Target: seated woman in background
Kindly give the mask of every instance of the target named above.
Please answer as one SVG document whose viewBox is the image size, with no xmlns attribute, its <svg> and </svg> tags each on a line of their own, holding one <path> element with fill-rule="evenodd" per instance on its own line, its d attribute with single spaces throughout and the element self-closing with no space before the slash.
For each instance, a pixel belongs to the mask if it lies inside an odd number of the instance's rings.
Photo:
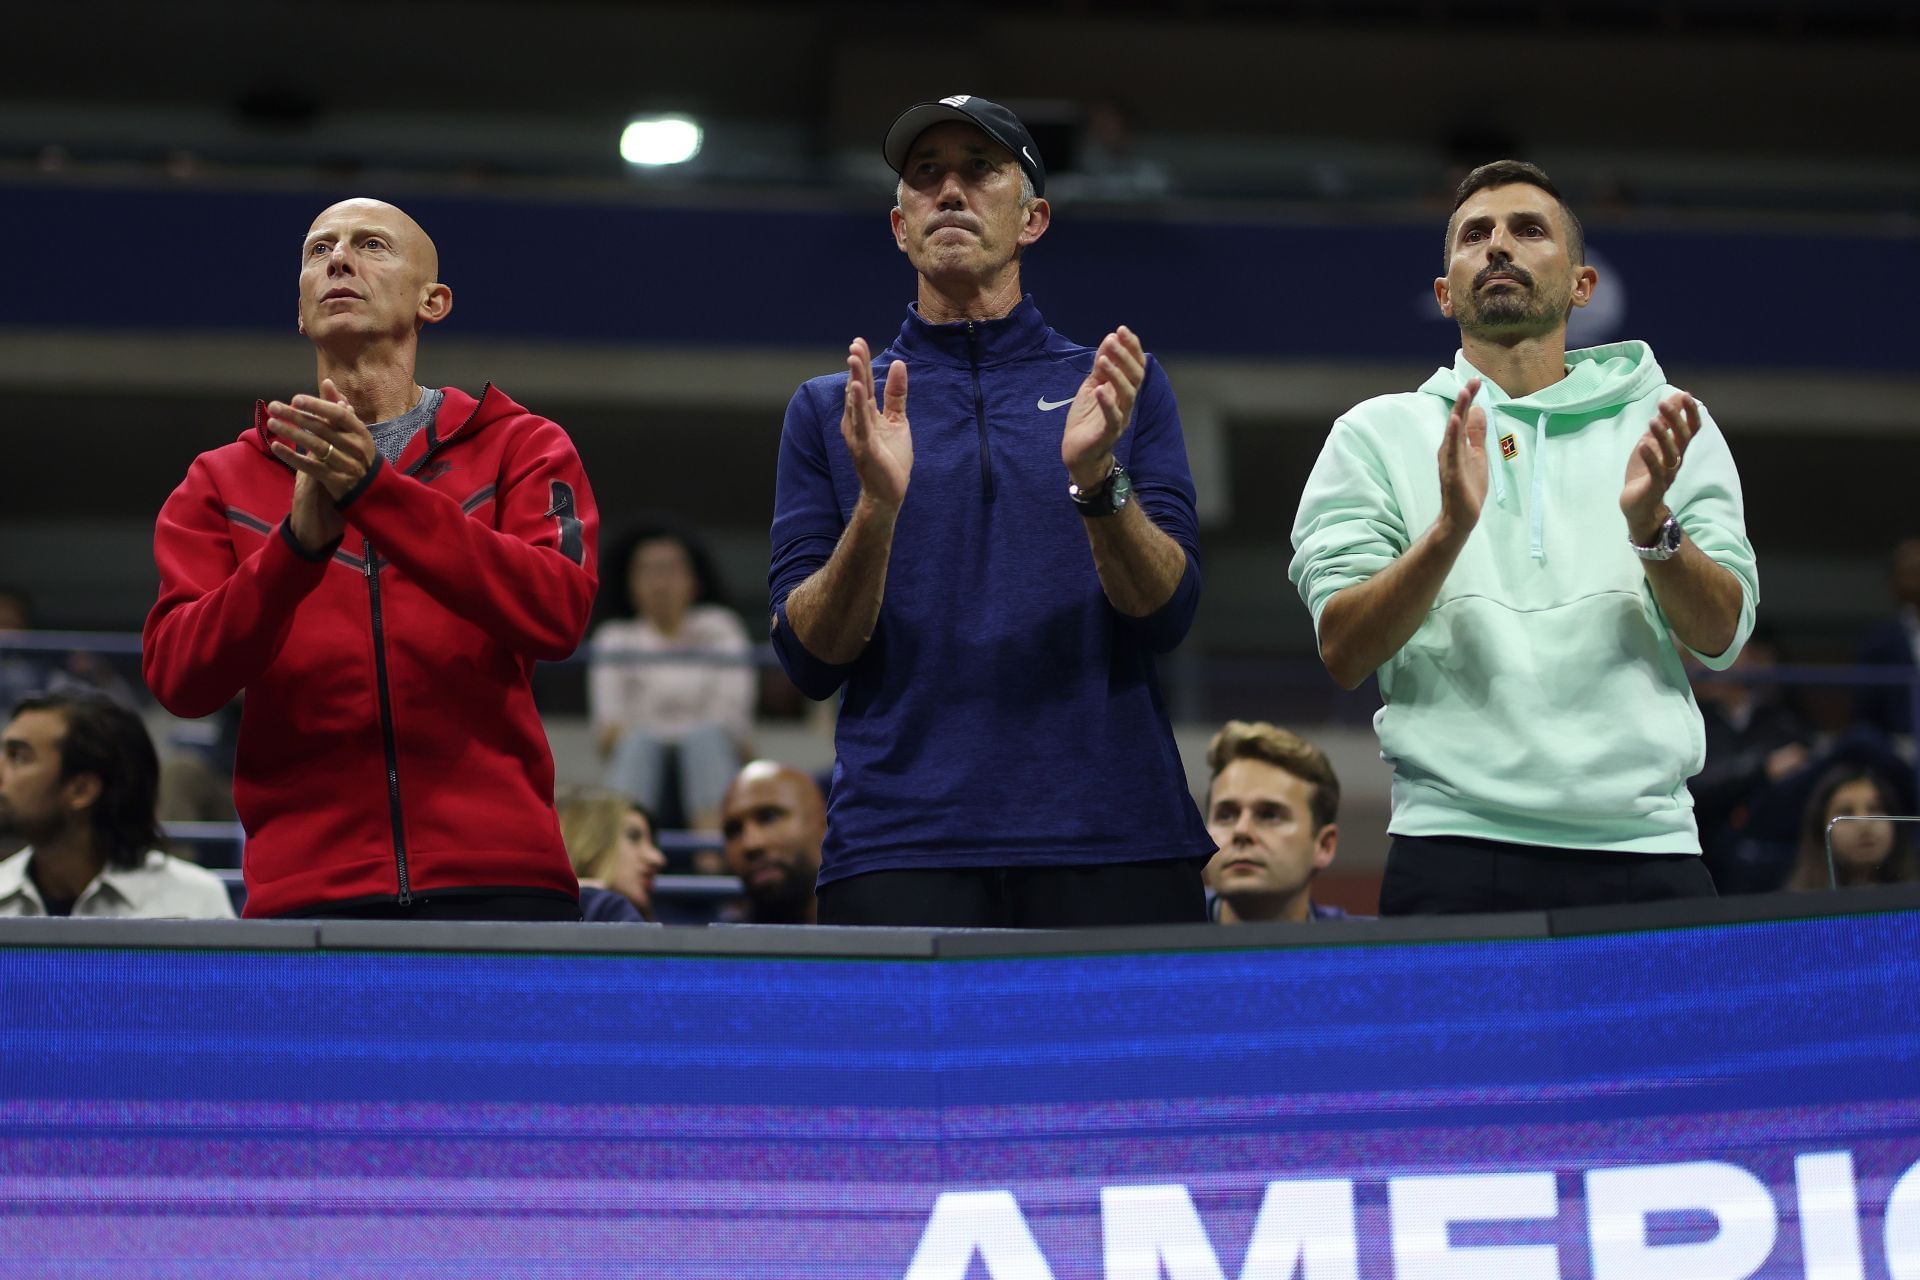
<svg viewBox="0 0 1920 1280">
<path fill-rule="evenodd" d="M 1898 791 L 1876 769 L 1856 763 L 1842 763 L 1825 774 L 1813 790 L 1807 806 L 1797 867 L 1786 887 L 1794 891 L 1815 891 L 1836 887 L 1907 882 L 1915 879 L 1915 856 L 1907 824 L 1883 821 L 1846 821 L 1832 827 L 1832 876 L 1829 872 L 1828 827 L 1835 818 L 1898 814 Z"/>
<path fill-rule="evenodd" d="M 656 876 L 667 860 L 654 842 L 654 823 L 649 812 L 630 797 L 605 788 L 578 786 L 562 788 L 555 798 L 562 837 L 581 885 L 582 919 L 589 922 L 645 921 L 653 919 L 652 892 Z"/>
<path fill-rule="evenodd" d="M 678 811 L 685 826 L 701 831 L 718 831 L 722 798 L 746 748 L 757 683 L 755 668 L 745 663 L 625 661 L 622 655 L 689 652 L 746 657 L 751 645 L 741 620 L 722 604 L 706 551 L 685 534 L 653 527 L 633 535 L 627 555 L 607 562 L 625 567 L 624 607 L 594 632 L 589 678 L 589 708 L 599 750 L 608 760 L 605 785 L 641 799 L 655 813 Z M 665 789 L 669 751 L 677 757 L 680 785 L 677 806 L 669 804 Z"/>
</svg>

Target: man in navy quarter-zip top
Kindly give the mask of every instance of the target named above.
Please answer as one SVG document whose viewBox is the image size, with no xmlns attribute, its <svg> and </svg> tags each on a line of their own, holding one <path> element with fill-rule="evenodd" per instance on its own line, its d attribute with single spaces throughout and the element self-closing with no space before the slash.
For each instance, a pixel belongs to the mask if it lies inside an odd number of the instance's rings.
<svg viewBox="0 0 1920 1280">
<path fill-rule="evenodd" d="M 1090 348 L 1050 330 L 1020 283 L 1021 254 L 1049 230 L 1044 167 L 1030 135 L 1012 111 L 975 95 L 912 106 L 888 130 L 883 153 L 900 180 L 891 220 L 897 245 L 918 272 L 918 297 L 893 344 L 876 356 L 854 339 L 845 371 L 804 383 L 788 408 L 780 452 L 770 574 L 773 646 L 796 685 L 817 700 L 844 689 L 817 901 L 821 924 L 930 927 L 1062 927 L 1206 921 L 1201 869 L 1214 847 L 1188 791 L 1154 667 L 1185 636 L 1200 597 L 1194 493 L 1174 396 L 1164 372 L 1124 325 Z"/>
<path fill-rule="evenodd" d="M 566 658 L 583 637 L 596 585 L 596 509 L 578 456 L 561 427 L 524 409 L 489 384 L 477 398 L 455 388 L 426 388 L 414 381 L 419 334 L 452 308 L 433 243 L 413 219 L 392 205 L 356 198 L 323 210 L 302 241 L 298 328 L 316 347 L 318 393 L 260 405 L 239 440 L 201 454 L 161 511 L 154 538 L 161 593 L 144 626 L 143 671 L 156 698 L 175 715 L 204 716 L 246 691 L 235 771 L 235 804 L 246 832 L 247 916 L 355 916 L 414 919 L 579 919 L 578 890 L 553 809 L 553 761 L 530 688 L 534 661 Z"/>
</svg>

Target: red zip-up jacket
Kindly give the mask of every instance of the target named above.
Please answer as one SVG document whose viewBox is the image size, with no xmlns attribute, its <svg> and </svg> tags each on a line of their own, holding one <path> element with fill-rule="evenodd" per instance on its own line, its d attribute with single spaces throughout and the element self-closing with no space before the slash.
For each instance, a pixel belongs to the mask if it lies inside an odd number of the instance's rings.
<svg viewBox="0 0 1920 1280">
<path fill-rule="evenodd" d="M 235 805 L 248 837 L 244 860 L 248 917 L 283 915 L 322 905 L 410 901 L 415 895 L 492 891 L 578 895 L 553 808 L 554 764 L 529 683 L 535 660 L 569 657 L 584 635 L 597 583 L 597 513 L 579 457 L 561 427 L 522 408 L 489 384 L 478 400 L 449 387 L 434 422 L 416 436 L 395 466 L 379 462 L 341 505 L 348 529 L 338 547 L 316 554 L 299 547 L 288 522 L 295 472 L 270 453 L 264 402 L 238 441 L 200 455 L 160 512 L 154 540 L 161 590 L 143 631 L 143 672 L 156 698 L 176 716 L 204 717 L 246 691 L 235 769 Z"/>
</svg>

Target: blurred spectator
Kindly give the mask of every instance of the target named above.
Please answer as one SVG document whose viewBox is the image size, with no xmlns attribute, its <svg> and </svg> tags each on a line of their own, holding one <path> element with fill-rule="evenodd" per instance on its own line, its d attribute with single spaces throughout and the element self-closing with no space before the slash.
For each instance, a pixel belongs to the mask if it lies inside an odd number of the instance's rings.
<svg viewBox="0 0 1920 1280">
<path fill-rule="evenodd" d="M 29 845 L 0 864 L 0 916 L 231 918 L 234 914 L 226 888 L 215 875 L 161 852 L 155 812 L 159 762 L 140 717 L 98 692 L 57 692 L 30 697 L 17 704 L 0 742 L 0 827 L 25 836 Z"/>
<path fill-rule="evenodd" d="M 1335 860 L 1340 784 L 1326 755 L 1312 744 L 1267 722 L 1230 721 L 1211 741 L 1207 754 L 1212 773 L 1207 809 L 1208 831 L 1220 848 L 1205 867 L 1208 884 L 1215 892 L 1216 918 L 1221 924 L 1342 918 L 1346 912 L 1311 901 L 1311 880 Z"/>
<path fill-rule="evenodd" d="M 1101 98 L 1089 104 L 1073 165 L 1054 177 L 1055 197 L 1062 200 L 1145 201 L 1163 199 L 1170 193 L 1171 183 L 1166 168 L 1137 151 L 1137 118 L 1129 106 L 1116 98 Z"/>
<path fill-rule="evenodd" d="M 65 654 L 39 650 L 9 649 L 3 635 L 9 632 L 29 632 L 36 629 L 32 600 L 28 593 L 18 587 L 0 586 L 0 708 L 10 707 L 31 694 L 48 691 L 94 689 L 129 707 L 138 704 L 131 685 L 96 654 L 78 651 Z"/>
<path fill-rule="evenodd" d="M 631 798 L 607 788 L 578 786 L 563 789 L 555 800 L 562 836 L 581 887 L 582 918 L 590 923 L 653 920 L 653 892 L 656 876 L 667 861 L 655 842 L 655 826 L 651 812 Z"/>
<path fill-rule="evenodd" d="M 1896 614 L 1873 628 L 1862 641 L 1856 658 L 1863 665 L 1888 665 L 1913 669 L 1920 664 L 1920 537 L 1906 537 L 1894 547 L 1889 573 L 1889 590 L 1898 606 Z M 1912 731 L 1911 691 L 1901 686 L 1864 687 L 1856 698 L 1856 719 L 1890 733 L 1908 733 Z"/>
<path fill-rule="evenodd" d="M 1705 859 L 1720 894 L 1766 892 L 1778 886 L 1782 872 L 1780 865 L 1761 856 L 1761 846 L 1746 838 L 1750 815 L 1763 800 L 1759 793 L 1794 775 L 1810 761 L 1811 732 L 1798 713 L 1780 698 L 1775 686 L 1703 677 L 1693 687 L 1702 715 L 1706 747 L 1704 768 L 1689 781 Z M 1750 676 L 1775 665 L 1780 655 L 1771 633 L 1759 625 L 1729 671 Z"/>
<path fill-rule="evenodd" d="M 741 620 L 719 601 L 718 583 L 706 550 L 687 534 L 663 528 L 647 528 L 630 537 L 624 555 L 609 561 L 625 570 L 624 608 L 595 631 L 589 679 L 590 713 L 601 755 L 609 757 L 605 785 L 636 797 L 657 813 L 679 816 L 686 826 L 707 832 L 719 829 L 721 800 L 749 736 L 757 676 L 751 665 L 626 660 L 627 655 L 690 652 L 747 657 L 751 645 Z M 667 794 L 669 756 L 677 762 L 680 785 L 677 797 Z M 608 591 L 620 591 L 610 574 Z"/>
<path fill-rule="evenodd" d="M 756 924 L 811 924 L 816 922 L 815 886 L 826 829 L 825 800 L 812 778 L 795 768 L 761 759 L 744 766 L 727 791 L 723 804 L 726 868 L 742 881 L 747 903 L 745 922 Z"/>
<path fill-rule="evenodd" d="M 1907 823 L 1843 821 L 1829 827 L 1838 818 L 1899 815 L 1901 808 L 1898 789 L 1878 769 L 1845 761 L 1828 770 L 1815 787 L 1805 810 L 1798 863 L 1786 888 L 1801 892 L 1866 885 L 1911 882 L 1915 877 L 1915 858 Z M 1831 865 L 1828 856 L 1829 838 L 1832 852 Z"/>
<path fill-rule="evenodd" d="M 160 781 L 158 814 L 162 822 L 233 823 L 238 818 L 233 801 L 233 774 L 240 718 L 238 701 L 201 720 L 176 720 L 165 741 Z M 186 841 L 175 839 L 172 848 L 204 865 L 239 866 L 235 842 L 228 840 Z"/>
</svg>

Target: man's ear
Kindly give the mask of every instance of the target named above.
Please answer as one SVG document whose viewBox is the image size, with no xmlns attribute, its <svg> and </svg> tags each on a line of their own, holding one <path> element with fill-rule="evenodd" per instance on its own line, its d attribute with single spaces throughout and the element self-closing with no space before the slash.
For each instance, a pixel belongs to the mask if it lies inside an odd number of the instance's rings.
<svg viewBox="0 0 1920 1280">
<path fill-rule="evenodd" d="M 1447 280 L 1444 276 L 1434 279 L 1434 291 L 1437 304 L 1442 316 L 1448 319 L 1453 319 L 1453 309 Z"/>
<path fill-rule="evenodd" d="M 1043 236 L 1050 225 L 1050 204 L 1043 198 L 1036 198 L 1026 208 L 1024 225 L 1018 239 L 1018 244 L 1023 247 L 1029 246 L 1036 242 Z"/>
<path fill-rule="evenodd" d="M 70 813 L 83 813 L 97 802 L 104 788 L 102 781 L 97 774 L 88 772 L 74 775 L 63 782 L 61 789 L 61 801 Z"/>
<path fill-rule="evenodd" d="M 1585 307 L 1591 300 L 1598 283 L 1598 274 L 1596 269 L 1590 265 L 1583 264 L 1576 268 L 1570 300 L 1572 307 Z"/>
<path fill-rule="evenodd" d="M 446 318 L 452 309 L 453 299 L 450 287 L 436 281 L 426 286 L 417 311 L 417 318 L 421 326 L 438 323 Z"/>
<path fill-rule="evenodd" d="M 297 303 L 296 314 L 296 330 L 300 336 L 305 336 L 303 308 Z"/>
<path fill-rule="evenodd" d="M 903 253 L 907 252 L 907 241 L 905 227 L 905 215 L 897 204 L 890 212 L 890 224 L 896 243 L 897 249 Z"/>
<path fill-rule="evenodd" d="M 1317 871 L 1325 870 L 1335 859 L 1338 834 L 1336 824 L 1330 822 L 1315 835 L 1314 866 Z"/>
</svg>

